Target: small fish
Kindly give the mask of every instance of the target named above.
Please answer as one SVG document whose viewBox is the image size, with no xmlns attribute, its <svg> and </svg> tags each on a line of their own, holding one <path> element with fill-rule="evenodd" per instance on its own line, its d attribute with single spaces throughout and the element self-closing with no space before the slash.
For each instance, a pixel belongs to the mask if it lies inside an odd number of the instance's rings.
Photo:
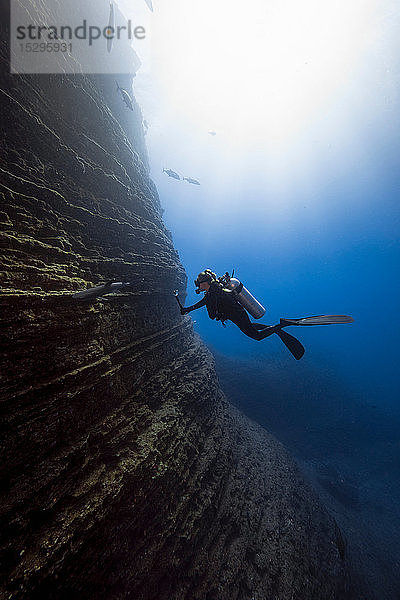
<svg viewBox="0 0 400 600">
<path fill-rule="evenodd" d="M 177 173 L 170 169 L 163 169 L 163 173 L 164 172 L 170 177 L 172 177 L 178 180 L 180 180 L 180 176 Z"/>
<path fill-rule="evenodd" d="M 119 86 L 119 85 L 116 81 L 117 88 L 121 93 L 122 98 L 127 107 L 132 111 L 134 110 L 133 107 L 133 102 L 131 97 L 127 91 Z"/>
<path fill-rule="evenodd" d="M 216 135 L 216 132 L 212 130 L 213 131 L 208 131 L 208 134 L 214 136 Z"/>
<path fill-rule="evenodd" d="M 188 177 L 190 178 L 184 177 L 183 176 L 183 180 L 185 180 L 190 183 L 196 185 L 200 185 L 200 182 L 198 180 Z"/>
</svg>

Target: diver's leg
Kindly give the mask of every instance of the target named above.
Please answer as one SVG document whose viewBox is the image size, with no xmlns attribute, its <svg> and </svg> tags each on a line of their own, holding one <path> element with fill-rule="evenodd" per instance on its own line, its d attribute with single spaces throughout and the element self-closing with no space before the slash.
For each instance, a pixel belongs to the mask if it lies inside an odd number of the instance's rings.
<svg viewBox="0 0 400 600">
<path fill-rule="evenodd" d="M 268 335 L 272 333 L 271 329 L 275 329 L 275 331 L 281 340 L 296 359 L 299 360 L 304 354 L 305 350 L 301 342 L 294 337 L 283 331 L 282 330 L 285 325 L 281 324 L 272 327 L 264 325 L 259 323 L 252 323 L 252 325 L 262 332 L 266 329 L 269 330 Z"/>
<path fill-rule="evenodd" d="M 258 341 L 260 341 L 265 338 L 281 330 L 283 328 L 280 324 L 273 326 L 267 326 L 260 324 L 256 324 L 251 322 L 246 312 L 243 309 L 243 312 L 239 312 L 232 315 L 229 318 L 232 322 L 236 324 L 243 333 L 249 337 Z"/>
<path fill-rule="evenodd" d="M 280 331 L 281 331 L 282 327 L 280 324 L 276 324 L 278 325 L 270 326 L 266 326 L 263 330 L 259 331 L 260 337 L 261 340 L 271 335 Z"/>
<path fill-rule="evenodd" d="M 279 333 L 284 326 L 282 323 L 273 326 L 261 324 L 262 323 L 257 323 L 251 322 L 252 326 L 258 330 L 260 332 L 265 332 L 265 335 L 261 335 L 263 336 L 259 339 L 263 339 L 273 334 L 274 333 Z"/>
<path fill-rule="evenodd" d="M 268 326 L 258 323 L 252 323 L 244 310 L 243 313 L 236 313 L 228 318 L 236 324 L 245 335 L 259 341 L 275 333 L 277 333 L 281 340 L 296 359 L 299 360 L 304 354 L 304 348 L 301 343 L 297 339 L 283 331 L 284 324 L 279 324 L 272 326 Z"/>
</svg>

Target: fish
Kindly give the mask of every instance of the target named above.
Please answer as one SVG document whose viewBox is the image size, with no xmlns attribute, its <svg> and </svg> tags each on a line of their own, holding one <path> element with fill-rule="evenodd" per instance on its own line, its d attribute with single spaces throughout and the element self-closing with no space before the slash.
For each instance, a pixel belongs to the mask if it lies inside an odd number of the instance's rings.
<svg viewBox="0 0 400 600">
<path fill-rule="evenodd" d="M 112 0 L 110 3 L 110 11 L 108 25 L 108 29 L 112 30 L 112 33 L 114 30 L 115 23 L 114 12 L 114 6 Z M 113 44 L 113 37 L 107 37 L 107 48 L 108 52 L 111 52 Z M 111 32 L 110 30 L 110 34 L 111 36 Z"/>
<path fill-rule="evenodd" d="M 180 177 L 177 173 L 170 169 L 163 169 L 163 173 L 164 172 L 170 177 L 174 178 L 178 180 L 180 180 Z"/>
<path fill-rule="evenodd" d="M 181 179 L 185 180 L 190 183 L 196 185 L 200 185 L 200 182 L 197 180 L 189 177 L 187 178 L 188 177 L 184 177 Z"/>
<path fill-rule="evenodd" d="M 132 111 L 134 110 L 133 107 L 133 102 L 131 97 L 127 91 L 119 86 L 119 85 L 116 81 L 117 88 L 121 93 L 122 98 L 127 107 Z"/>
<path fill-rule="evenodd" d="M 131 285 L 129 283 L 121 282 L 116 282 L 112 280 L 103 284 L 84 290 L 77 292 L 72 295 L 72 298 L 79 300 L 84 300 L 92 298 L 96 298 L 107 294 L 122 290 L 123 290 Z"/>
</svg>

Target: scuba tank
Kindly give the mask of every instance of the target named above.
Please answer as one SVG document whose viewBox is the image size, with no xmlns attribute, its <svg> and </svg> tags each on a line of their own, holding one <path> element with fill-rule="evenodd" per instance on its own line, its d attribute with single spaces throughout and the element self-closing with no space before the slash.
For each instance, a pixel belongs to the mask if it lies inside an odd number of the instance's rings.
<svg viewBox="0 0 400 600">
<path fill-rule="evenodd" d="M 266 310 L 244 286 L 242 282 L 232 276 L 231 277 L 228 272 L 218 280 L 223 284 L 225 288 L 234 292 L 236 297 L 239 302 L 252 317 L 256 319 L 260 318 L 265 314 Z"/>
</svg>

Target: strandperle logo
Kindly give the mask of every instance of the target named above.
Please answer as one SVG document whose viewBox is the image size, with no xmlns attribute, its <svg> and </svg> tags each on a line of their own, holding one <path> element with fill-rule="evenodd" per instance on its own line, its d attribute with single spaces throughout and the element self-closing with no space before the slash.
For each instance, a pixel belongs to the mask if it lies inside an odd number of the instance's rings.
<svg viewBox="0 0 400 600">
<path fill-rule="evenodd" d="M 87 40 L 90 47 L 96 40 L 103 38 L 107 40 L 120 39 L 124 35 L 129 40 L 135 38 L 140 40 L 145 39 L 146 35 L 145 27 L 141 26 L 133 27 L 131 20 L 127 20 L 127 25 L 112 26 L 108 24 L 102 29 L 96 25 L 88 25 L 87 21 L 83 20 L 83 24 L 73 28 L 69 25 L 63 25 L 59 26 L 51 25 L 19 25 L 16 29 L 17 33 L 15 37 L 19 40 L 43 41 L 44 40 L 53 41 L 57 40 L 70 41 L 74 39 L 81 40 Z"/>
<path fill-rule="evenodd" d="M 65 0 L 61 3 L 57 0 L 48 0 L 39 3 L 35 0 L 11 0 L 11 37 L 10 41 L 11 55 L 11 73 L 135 73 L 141 64 L 140 53 L 145 52 L 148 32 L 145 22 L 125 18 L 113 0 Z M 133 0 L 130 16 L 140 14 L 140 10 L 133 12 L 135 4 Z"/>
</svg>

